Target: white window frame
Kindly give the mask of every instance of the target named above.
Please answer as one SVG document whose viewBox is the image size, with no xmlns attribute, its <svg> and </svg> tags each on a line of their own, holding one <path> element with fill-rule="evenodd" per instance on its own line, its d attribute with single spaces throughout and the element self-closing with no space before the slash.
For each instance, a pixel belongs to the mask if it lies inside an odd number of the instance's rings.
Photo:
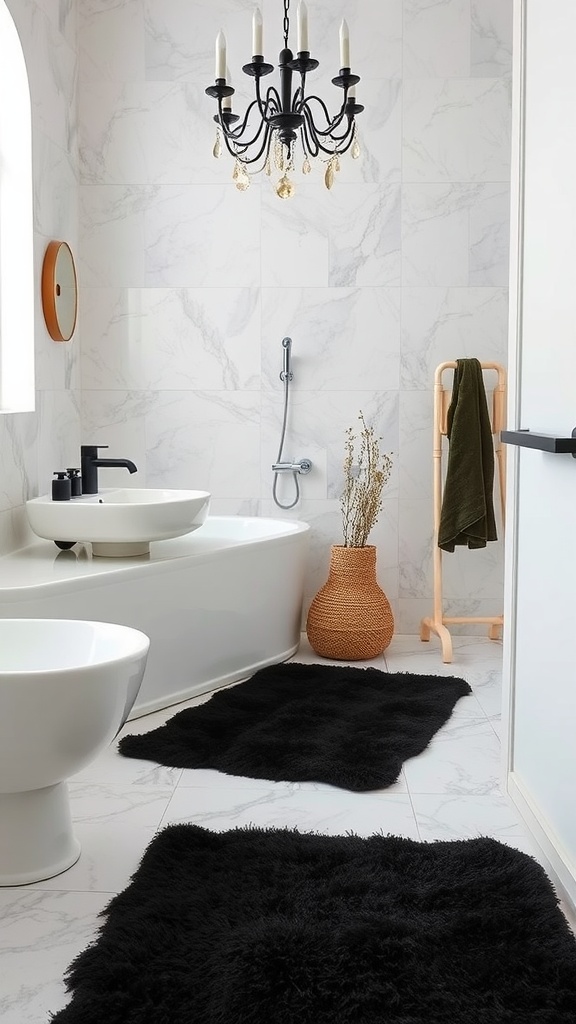
<svg viewBox="0 0 576 1024">
<path fill-rule="evenodd" d="M 4 0 L 0 0 L 0 413 L 33 411 L 35 407 L 34 364 L 34 272 L 33 249 L 33 208 L 31 106 L 28 74 L 19 36 L 11 14 Z"/>
</svg>

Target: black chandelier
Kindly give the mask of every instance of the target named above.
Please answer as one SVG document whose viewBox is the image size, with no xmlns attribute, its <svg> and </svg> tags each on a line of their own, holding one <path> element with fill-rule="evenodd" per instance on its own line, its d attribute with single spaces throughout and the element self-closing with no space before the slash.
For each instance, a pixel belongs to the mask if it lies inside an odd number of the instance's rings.
<svg viewBox="0 0 576 1024">
<path fill-rule="evenodd" d="M 308 24 L 306 4 L 300 1 L 297 11 L 297 53 L 295 58 L 289 46 L 289 0 L 284 0 L 284 47 L 279 54 L 280 91 L 271 85 L 263 95 L 261 79 L 274 71 L 274 66 L 265 62 L 263 54 L 263 26 L 261 12 L 256 8 L 253 18 L 253 58 L 241 70 L 254 79 L 256 98 L 250 103 L 242 120 L 231 108 L 234 93 L 226 63 L 226 41 L 222 32 L 217 35 L 215 84 L 205 89 L 206 93 L 217 100 L 219 112 L 213 117 L 218 126 L 213 155 L 218 158 L 222 153 L 221 137 L 235 161 L 232 175 L 237 188 L 243 191 L 249 187 L 251 174 L 262 171 L 271 176 L 273 164 L 282 175 L 275 188 L 279 198 L 288 198 L 294 194 L 295 187 L 288 175 L 295 167 L 295 150 L 299 142 L 303 157 L 302 172 L 307 175 L 312 169 L 311 160 L 318 157 L 326 163 L 324 179 L 327 188 L 331 189 L 340 166 L 339 157 L 350 148 L 353 159 L 360 155 L 355 117 L 365 108 L 356 102 L 355 87 L 361 78 L 351 73 L 348 26 L 344 20 L 340 27 L 340 72 L 331 82 L 344 92 L 340 110 L 332 118 L 325 103 L 319 96 L 306 94 L 306 81 L 308 73 L 316 69 L 319 62 L 311 57 L 308 47 Z M 248 123 L 253 110 L 259 121 L 256 131 Z M 293 88 L 293 74 L 299 75 L 299 83 Z"/>
</svg>

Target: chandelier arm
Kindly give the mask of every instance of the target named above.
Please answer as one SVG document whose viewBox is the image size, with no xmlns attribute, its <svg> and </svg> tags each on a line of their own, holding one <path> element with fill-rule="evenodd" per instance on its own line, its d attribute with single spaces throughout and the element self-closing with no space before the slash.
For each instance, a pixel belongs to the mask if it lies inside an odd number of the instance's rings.
<svg viewBox="0 0 576 1024">
<path fill-rule="evenodd" d="M 340 156 L 345 153 L 349 150 L 353 143 L 354 139 L 354 132 L 353 128 L 342 137 L 345 141 L 345 145 L 339 146 L 337 148 L 337 152 Z"/>
<path fill-rule="evenodd" d="M 270 146 L 272 133 L 272 129 L 270 125 L 266 124 L 261 146 L 255 156 L 245 160 L 243 156 L 238 158 L 242 164 L 255 164 L 260 158 L 265 151 L 266 157 L 267 157 L 270 150 Z M 265 162 L 265 156 L 264 158 L 264 164 Z"/>
<path fill-rule="evenodd" d="M 332 119 L 326 105 L 320 97 L 313 95 L 305 98 L 304 105 L 309 110 L 316 132 L 320 136 L 328 136 L 332 134 L 334 129 L 339 127 L 345 117 L 346 111 L 346 95 L 339 113 Z M 310 105 L 311 101 L 316 101 L 321 107 L 327 123 L 327 129 L 321 129 L 315 124 L 313 111 Z"/>
<path fill-rule="evenodd" d="M 309 154 L 314 158 L 318 156 L 320 149 L 317 137 L 315 132 L 314 125 L 307 108 L 304 108 L 303 111 L 305 119 L 302 126 L 302 129 Z"/>
<path fill-rule="evenodd" d="M 234 159 L 245 165 L 252 164 L 259 160 L 266 149 L 269 148 L 270 141 L 270 137 L 272 130 L 266 123 L 265 128 L 264 137 L 258 153 L 253 157 L 247 158 L 235 148 L 237 144 L 232 141 L 224 134 L 224 140 L 227 150 Z"/>
<path fill-rule="evenodd" d="M 354 122 L 350 120 L 346 132 L 341 136 L 333 136 L 336 146 L 330 147 L 324 145 L 320 138 L 310 112 L 306 107 L 304 110 L 306 117 L 304 124 L 310 129 L 314 145 L 314 149 L 310 151 L 312 156 L 317 157 L 320 151 L 330 156 L 337 152 L 340 154 L 346 152 L 352 142 L 354 135 Z M 305 131 L 307 142 L 310 137 L 307 130 Z M 340 145 L 343 141 L 346 145 Z"/>
<path fill-rule="evenodd" d="M 278 90 L 273 86 L 269 86 L 266 93 L 266 102 L 261 111 L 263 118 L 281 112 L 281 99 Z"/>
<path fill-rule="evenodd" d="M 268 117 L 281 110 L 281 103 L 279 94 L 277 90 L 274 86 L 269 86 L 266 92 L 265 98 L 262 97 L 260 86 L 260 79 L 258 76 L 255 81 L 256 95 L 256 100 L 261 117 L 266 121 Z"/>
<path fill-rule="evenodd" d="M 251 140 L 242 143 L 241 137 L 247 126 L 249 116 L 252 109 L 258 103 L 255 99 L 247 109 L 241 125 L 238 125 L 233 129 L 228 128 L 222 118 L 220 112 L 220 126 L 223 132 L 224 136 L 236 142 L 244 148 L 248 147 L 256 141 L 260 134 L 265 123 L 264 121 L 261 121 L 258 130 Z"/>
<path fill-rule="evenodd" d="M 346 141 L 351 134 L 352 136 L 355 125 L 355 123 L 352 119 L 347 122 L 345 129 L 342 134 L 330 133 L 330 137 L 334 142 L 338 143 Z M 327 133 L 317 133 L 323 137 Z M 338 147 L 340 152 L 340 147 Z"/>
</svg>

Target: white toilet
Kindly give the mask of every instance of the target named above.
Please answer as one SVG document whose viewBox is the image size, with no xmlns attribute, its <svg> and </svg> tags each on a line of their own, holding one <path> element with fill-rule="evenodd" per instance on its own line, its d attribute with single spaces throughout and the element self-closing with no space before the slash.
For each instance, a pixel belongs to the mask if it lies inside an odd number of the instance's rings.
<svg viewBox="0 0 576 1024">
<path fill-rule="evenodd" d="M 122 625 L 78 620 L 46 619 L 0 619 L 0 886 L 24 884 L 51 877 L 69 868 L 80 856 L 80 845 L 73 833 L 66 780 L 90 763 L 111 743 L 126 720 L 139 691 L 145 669 L 150 640 L 143 632 Z"/>
</svg>

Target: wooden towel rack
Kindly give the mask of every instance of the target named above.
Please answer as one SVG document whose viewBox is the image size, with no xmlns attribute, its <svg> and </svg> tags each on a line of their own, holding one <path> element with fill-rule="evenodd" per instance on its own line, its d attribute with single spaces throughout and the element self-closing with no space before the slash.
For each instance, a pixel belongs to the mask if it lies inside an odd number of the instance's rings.
<svg viewBox="0 0 576 1024">
<path fill-rule="evenodd" d="M 483 617 L 445 616 L 443 610 L 442 573 L 442 550 L 438 545 L 443 489 L 442 457 L 443 453 L 442 439 L 447 433 L 447 414 L 452 395 L 451 390 L 444 387 L 443 375 L 446 371 L 457 369 L 455 360 L 439 364 L 435 371 L 434 386 L 433 465 L 434 536 L 433 541 L 433 579 L 434 591 L 432 616 L 421 619 L 420 635 L 421 641 L 429 641 L 431 631 L 437 634 L 441 642 L 443 663 L 452 662 L 452 638 L 447 626 L 451 624 L 484 623 L 489 625 L 489 638 L 500 639 L 503 622 L 503 615 Z M 498 468 L 498 475 L 502 523 L 504 530 L 505 508 L 505 452 L 500 439 L 500 432 L 505 426 L 506 402 L 506 371 L 502 365 L 494 362 L 481 362 L 482 371 L 496 371 L 497 382 L 493 390 L 490 417 L 495 449 L 495 464 Z"/>
</svg>

